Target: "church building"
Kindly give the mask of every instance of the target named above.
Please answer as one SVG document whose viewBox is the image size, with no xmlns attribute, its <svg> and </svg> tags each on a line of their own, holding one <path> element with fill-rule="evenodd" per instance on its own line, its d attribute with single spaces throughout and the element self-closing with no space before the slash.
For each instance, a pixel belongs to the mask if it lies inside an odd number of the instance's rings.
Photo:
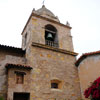
<svg viewBox="0 0 100 100">
<path fill-rule="evenodd" d="M 4 100 L 81 100 L 81 92 L 79 79 L 78 74 L 78 70 L 76 66 L 75 65 L 77 53 L 74 52 L 72 39 L 71 32 L 71 27 L 68 23 L 65 25 L 61 23 L 60 22 L 58 18 L 49 10 L 43 5 L 41 9 L 35 10 L 34 8 L 22 32 L 22 48 L 18 48 L 4 45 L 0 45 L 0 96 L 4 98 Z"/>
</svg>

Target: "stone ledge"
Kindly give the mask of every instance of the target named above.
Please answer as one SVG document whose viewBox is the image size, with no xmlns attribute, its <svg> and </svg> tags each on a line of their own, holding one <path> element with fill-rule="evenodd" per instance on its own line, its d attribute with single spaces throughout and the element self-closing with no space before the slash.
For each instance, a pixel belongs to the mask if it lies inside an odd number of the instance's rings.
<svg viewBox="0 0 100 100">
<path fill-rule="evenodd" d="M 38 43 L 32 42 L 32 46 L 33 46 L 46 49 L 58 52 L 71 55 L 73 56 L 77 56 L 79 54 L 74 52 L 73 52 L 62 49 L 56 48 L 46 45 Z"/>
<path fill-rule="evenodd" d="M 62 90 L 60 89 L 51 89 L 51 91 L 62 92 Z"/>
</svg>

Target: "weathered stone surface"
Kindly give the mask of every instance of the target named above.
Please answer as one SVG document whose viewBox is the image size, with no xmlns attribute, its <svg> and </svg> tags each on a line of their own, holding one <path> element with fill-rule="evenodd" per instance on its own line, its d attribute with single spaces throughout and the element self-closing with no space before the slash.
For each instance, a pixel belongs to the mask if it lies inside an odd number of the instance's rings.
<svg viewBox="0 0 100 100">
<path fill-rule="evenodd" d="M 80 90 L 79 81 L 76 80 L 79 80 L 78 73 L 78 71 L 74 64 L 76 60 L 75 58 L 76 57 L 69 54 L 65 54 L 46 49 L 33 46 L 32 47 L 32 42 L 43 44 L 45 44 L 45 26 L 49 24 L 54 26 L 57 30 L 59 44 L 59 48 L 62 49 L 70 51 L 73 51 L 72 36 L 71 38 L 70 28 L 64 27 L 55 23 L 49 21 L 41 18 L 40 17 L 32 16 L 25 29 L 22 36 L 24 40 L 26 32 L 27 34 L 27 42 L 26 46 L 24 45 L 25 41 L 23 41 L 22 42 L 22 48 L 25 49 L 26 47 L 26 54 L 27 64 L 31 65 L 33 68 L 33 70 L 31 72 L 31 94 L 33 93 L 32 97 L 29 99 L 33 100 L 31 99 L 39 100 L 37 99 L 44 100 L 55 100 L 55 98 L 58 100 L 77 100 L 81 97 L 80 94 Z M 56 79 L 62 81 L 62 85 L 61 89 L 51 89 L 51 80 Z"/>
<path fill-rule="evenodd" d="M 1 54 L 0 55 L 2 55 L 0 58 L 1 58 L 0 65 L 0 95 L 1 93 L 4 97 L 5 99 L 7 96 L 7 91 L 9 86 L 8 85 L 8 80 L 7 71 L 5 67 L 6 64 L 9 63 L 20 64 L 21 62 L 21 64 L 25 63 L 24 59 L 26 59 L 21 57 L 11 56 L 10 55 L 8 57 L 7 54 L 2 51 L 1 53 L 0 51 Z M 12 79 L 13 75 L 12 74 L 10 78 L 12 86 L 13 87 L 14 83 L 13 85 L 13 80 Z M 9 52 L 7 53 L 9 54 Z M 12 55 L 12 54 L 11 53 L 11 55 Z M 8 87 L 7 88 L 7 86 L 8 86 Z"/>
<path fill-rule="evenodd" d="M 31 92 L 35 91 L 34 92 L 34 95 L 38 97 L 38 98 L 41 97 L 41 99 L 48 99 L 57 98 L 57 100 L 64 99 L 69 99 L 74 100 L 80 98 L 80 92 L 79 81 L 76 80 L 79 80 L 78 75 L 77 69 L 74 64 L 75 60 L 75 57 L 73 56 L 61 53 L 48 50 L 40 48 L 35 47 L 31 47 L 30 49 L 31 53 L 26 55 L 26 57 L 28 60 L 28 65 L 29 63 L 32 67 L 33 65 L 33 71 L 31 73 Z M 63 82 L 61 89 L 51 89 L 51 85 L 50 81 L 54 79 L 57 79 Z M 34 99 L 36 99 L 36 97 L 31 98 Z M 57 59 L 54 59 L 55 58 Z"/>
<path fill-rule="evenodd" d="M 32 16 L 29 20 L 28 24 L 26 26 L 24 31 L 22 35 L 22 49 L 26 50 L 25 56 L 24 54 L 22 57 L 22 55 L 5 51 L 0 51 L 0 82 L 0 94 L 4 95 L 5 98 L 7 98 L 7 100 L 13 100 L 13 97 L 15 92 L 22 93 L 30 93 L 30 100 L 75 100 L 79 100 L 80 96 L 80 89 L 79 82 L 78 71 L 74 64 L 76 60 L 74 55 L 73 54 L 60 52 L 56 50 L 45 49 L 45 48 L 33 46 L 32 45 L 33 42 L 45 45 L 45 25 L 52 24 L 55 28 L 56 26 L 58 37 L 59 49 L 62 50 L 68 50 L 68 52 L 73 52 L 73 48 L 72 39 L 70 31 L 71 28 L 69 27 L 64 26 L 57 22 L 57 23 L 44 19 L 40 17 Z M 7 63 L 18 64 L 27 65 L 29 65 L 34 69 L 30 70 L 18 68 L 10 68 L 6 69 L 5 66 Z M 15 71 L 19 72 L 23 72 L 25 73 L 24 78 L 24 83 L 22 84 L 17 84 L 16 81 L 16 77 Z M 51 84 L 52 80 L 56 80 L 60 82 L 60 88 L 57 89 L 51 88 Z"/>
<path fill-rule="evenodd" d="M 31 17 L 33 18 L 31 18 L 29 23 L 23 34 L 22 48 L 26 48 L 24 46 L 25 39 L 24 38 L 26 37 L 24 37 L 26 33 L 28 34 L 27 37 L 27 47 L 30 43 L 34 42 L 38 43 L 45 44 L 45 26 L 49 24 L 54 25 L 52 26 L 56 27 L 58 36 L 59 44 L 59 48 L 64 49 L 69 51 L 73 51 L 73 46 L 71 33 L 69 28 L 63 27 L 61 26 L 46 20 L 44 20 L 40 18 L 33 16 Z M 34 38 L 35 37 L 37 38 Z"/>
</svg>

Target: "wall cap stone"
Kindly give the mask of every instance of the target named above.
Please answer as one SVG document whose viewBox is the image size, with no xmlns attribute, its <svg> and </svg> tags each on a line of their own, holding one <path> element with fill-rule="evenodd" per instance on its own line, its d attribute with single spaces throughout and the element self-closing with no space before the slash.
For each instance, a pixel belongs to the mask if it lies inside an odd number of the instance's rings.
<svg viewBox="0 0 100 100">
<path fill-rule="evenodd" d="M 66 50 L 53 47 L 46 45 L 38 43 L 32 42 L 32 46 L 33 46 L 45 49 L 52 50 L 53 51 L 62 53 L 67 54 L 74 56 L 77 56 L 79 54 L 71 51 L 68 51 Z"/>
</svg>

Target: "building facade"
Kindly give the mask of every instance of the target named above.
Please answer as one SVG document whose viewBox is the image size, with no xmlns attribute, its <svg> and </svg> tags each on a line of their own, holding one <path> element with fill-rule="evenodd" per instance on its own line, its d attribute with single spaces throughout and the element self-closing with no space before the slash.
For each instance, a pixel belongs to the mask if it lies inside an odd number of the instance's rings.
<svg viewBox="0 0 100 100">
<path fill-rule="evenodd" d="M 80 81 L 81 92 L 83 100 L 89 100 L 91 99 L 86 99 L 84 95 L 84 91 L 91 86 L 94 81 L 95 80 L 100 77 L 100 51 L 95 51 L 97 52 L 92 52 L 83 54 L 76 62 L 77 63 L 75 63 L 78 68 L 79 77 Z"/>
<path fill-rule="evenodd" d="M 58 18 L 49 10 L 43 5 L 42 8 L 41 8 L 37 10 L 33 10 L 23 30 L 22 35 L 22 48 L 18 48 L 1 45 L 0 46 L 0 82 L 0 96 L 4 98 L 6 100 L 80 100 L 81 98 L 80 86 L 77 67 L 75 67 L 75 65 L 77 53 L 74 52 L 73 47 L 71 32 L 71 28 L 69 24 L 65 25 L 61 23 L 60 22 Z"/>
</svg>

